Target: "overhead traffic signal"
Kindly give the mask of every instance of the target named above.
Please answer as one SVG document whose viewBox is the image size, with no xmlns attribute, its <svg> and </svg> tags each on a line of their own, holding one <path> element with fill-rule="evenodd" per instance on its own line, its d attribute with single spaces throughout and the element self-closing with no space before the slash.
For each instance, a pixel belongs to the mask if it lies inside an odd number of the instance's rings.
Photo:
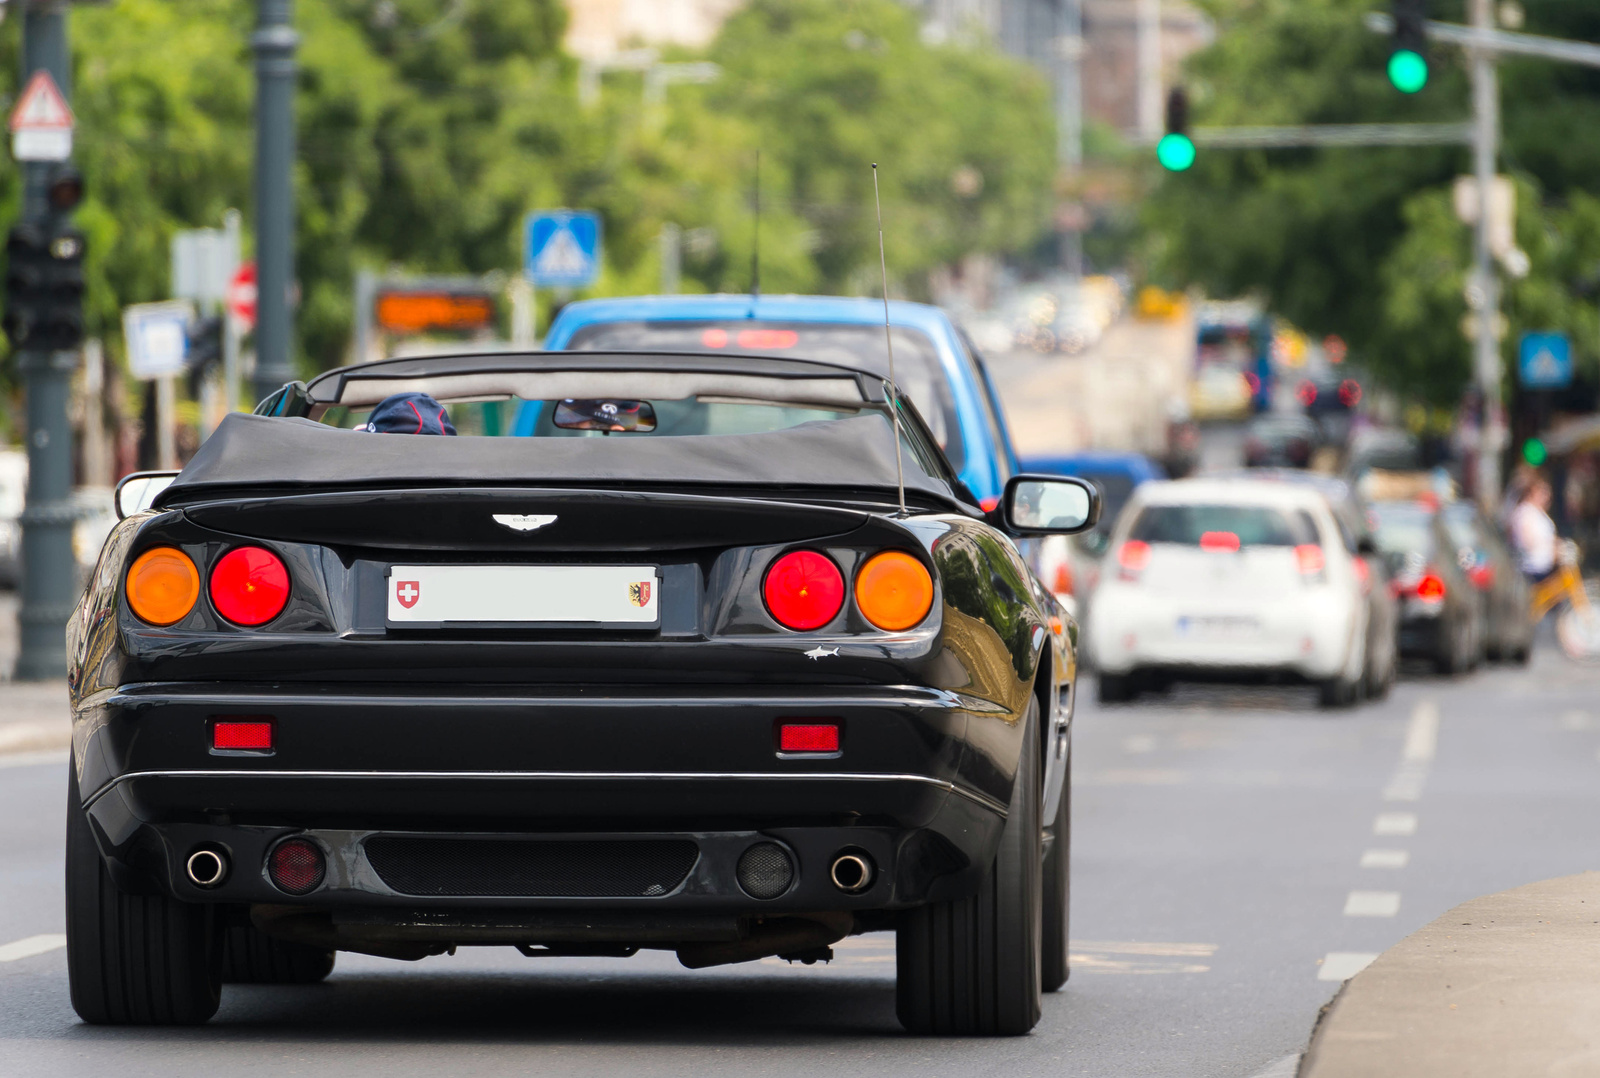
<svg viewBox="0 0 1600 1078">
<path fill-rule="evenodd" d="M 1392 84 L 1403 93 L 1412 94 L 1419 92 L 1426 86 L 1429 78 L 1429 65 L 1427 57 L 1427 0 L 1391 0 L 1394 25 L 1393 46 L 1388 65 L 1388 75 Z"/>
<path fill-rule="evenodd" d="M 1186 171 L 1194 164 L 1197 154 L 1196 147 L 1189 133 L 1189 104 L 1186 91 L 1181 87 L 1174 87 L 1169 95 L 1166 106 L 1166 126 L 1165 133 L 1157 145 L 1157 156 L 1161 165 L 1169 171 L 1178 172 Z"/>
</svg>

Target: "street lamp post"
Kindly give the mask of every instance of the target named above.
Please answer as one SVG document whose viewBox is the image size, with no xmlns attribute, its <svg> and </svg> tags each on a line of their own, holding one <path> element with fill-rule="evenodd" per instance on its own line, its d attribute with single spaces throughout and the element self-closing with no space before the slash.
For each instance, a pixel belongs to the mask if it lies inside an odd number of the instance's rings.
<svg viewBox="0 0 1600 1078">
<path fill-rule="evenodd" d="M 1495 52 L 1481 46 L 1470 50 L 1474 114 L 1473 156 L 1479 206 L 1474 233 L 1474 272 L 1484 300 L 1476 323 L 1474 372 L 1483 400 L 1484 414 L 1477 463 L 1477 493 L 1480 504 L 1491 510 L 1498 504 L 1501 482 L 1500 456 L 1508 436 L 1503 398 L 1503 374 L 1499 338 L 1500 289 L 1490 245 L 1490 198 L 1496 172 L 1499 136 L 1499 94 Z M 1472 0 L 1471 13 L 1473 27 L 1481 31 L 1493 31 L 1491 0 Z"/>
<path fill-rule="evenodd" d="M 257 250 L 256 399 L 264 398 L 292 379 L 291 352 L 293 325 L 290 298 L 293 275 L 293 231 L 294 223 L 292 173 L 295 150 L 294 101 L 298 36 L 292 26 L 293 0 L 258 0 L 258 26 L 251 40 L 256 59 L 257 90 L 255 179 Z"/>
<path fill-rule="evenodd" d="M 20 349 L 17 362 L 25 388 L 29 477 L 22 523 L 22 566 L 19 652 L 15 675 L 18 680 L 47 680 L 66 676 L 65 628 L 75 599 L 75 559 L 72 542 L 76 511 L 72 501 L 72 434 L 68 419 L 69 382 L 78 360 L 78 350 Z M 23 85 L 39 70 L 47 70 L 64 96 L 70 97 L 70 70 L 65 3 L 31 3 L 23 8 Z M 24 187 L 21 224 L 48 227 L 54 215 L 47 196 L 53 163 L 32 160 L 23 164 Z"/>
</svg>

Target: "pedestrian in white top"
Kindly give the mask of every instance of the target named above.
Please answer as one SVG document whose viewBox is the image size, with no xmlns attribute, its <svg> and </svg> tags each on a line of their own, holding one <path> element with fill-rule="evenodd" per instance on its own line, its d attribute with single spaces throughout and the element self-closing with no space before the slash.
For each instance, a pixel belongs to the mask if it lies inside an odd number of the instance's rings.
<svg viewBox="0 0 1600 1078">
<path fill-rule="evenodd" d="M 1557 533 L 1555 525 L 1548 512 L 1552 499 L 1552 488 L 1546 480 L 1539 478 L 1530 485 L 1511 517 L 1511 536 L 1518 553 L 1520 569 L 1532 581 L 1541 580 L 1554 569 L 1556 561 Z"/>
</svg>

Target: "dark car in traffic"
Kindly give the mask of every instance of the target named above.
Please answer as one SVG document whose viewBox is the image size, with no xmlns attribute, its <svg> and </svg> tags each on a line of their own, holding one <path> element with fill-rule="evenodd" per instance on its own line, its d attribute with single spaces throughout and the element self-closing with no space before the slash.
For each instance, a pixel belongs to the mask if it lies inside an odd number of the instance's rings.
<svg viewBox="0 0 1600 1078">
<path fill-rule="evenodd" d="M 1270 466 L 1304 468 L 1310 465 L 1313 452 L 1320 443 L 1321 433 L 1315 421 L 1303 415 L 1279 413 L 1270 413 L 1259 416 L 1251 422 L 1247 430 L 1244 448 L 1245 463 L 1249 467 L 1266 467 Z"/>
<path fill-rule="evenodd" d="M 1400 603 L 1399 645 L 1402 656 L 1428 659 L 1441 674 L 1460 674 L 1478 666 L 1484 655 L 1484 598 L 1460 564 L 1457 546 L 1434 500 L 1375 501 L 1369 508 L 1369 520 L 1377 545 L 1389 560 L 1393 578 L 1393 588 Z"/>
<path fill-rule="evenodd" d="M 589 352 L 390 359 L 287 385 L 250 415 L 230 415 L 171 484 L 124 510 L 68 630 L 75 747 L 69 772 L 66 921 L 72 1005 L 88 1022 L 115 1024 L 203 1023 L 217 1010 L 223 980 L 306 984 L 328 974 L 339 949 L 412 961 L 467 946 L 514 946 L 528 956 L 628 956 L 643 948 L 672 950 L 691 969 L 778 955 L 810 964 L 851 933 L 896 930 L 899 1018 L 913 1032 L 1020 1035 L 1066 978 L 1070 741 L 1076 628 L 1022 561 L 1016 537 L 1075 533 L 1096 523 L 1099 496 L 1081 479 L 1013 476 L 993 513 L 974 505 L 914 406 L 872 372 L 789 358 Z M 372 408 L 399 391 L 430 394 L 447 412 L 458 437 L 362 432 Z"/>
<path fill-rule="evenodd" d="M 1473 502 L 1455 501 L 1443 506 L 1441 514 L 1458 552 L 1458 559 L 1470 582 L 1484 595 L 1486 614 L 1485 640 L 1487 657 L 1494 660 L 1526 663 L 1530 658 L 1535 626 L 1530 617 L 1530 586 L 1507 543 L 1497 528 Z"/>
</svg>

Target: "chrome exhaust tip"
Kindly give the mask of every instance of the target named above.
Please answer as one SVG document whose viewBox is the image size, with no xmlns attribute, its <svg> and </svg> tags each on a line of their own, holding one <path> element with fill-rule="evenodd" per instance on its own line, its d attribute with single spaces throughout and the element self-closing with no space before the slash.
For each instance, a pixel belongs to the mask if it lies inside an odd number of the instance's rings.
<svg viewBox="0 0 1600 1078">
<path fill-rule="evenodd" d="M 191 853 L 186 862 L 185 869 L 189 880 L 198 887 L 211 888 L 218 886 L 227 878 L 229 865 L 226 855 L 218 850 L 207 848 L 200 848 Z"/>
<path fill-rule="evenodd" d="M 857 894 L 865 891 L 871 886 L 875 877 L 875 868 L 870 858 L 863 853 L 844 853 L 837 856 L 831 865 L 830 874 L 833 883 L 841 891 L 848 894 Z"/>
</svg>

